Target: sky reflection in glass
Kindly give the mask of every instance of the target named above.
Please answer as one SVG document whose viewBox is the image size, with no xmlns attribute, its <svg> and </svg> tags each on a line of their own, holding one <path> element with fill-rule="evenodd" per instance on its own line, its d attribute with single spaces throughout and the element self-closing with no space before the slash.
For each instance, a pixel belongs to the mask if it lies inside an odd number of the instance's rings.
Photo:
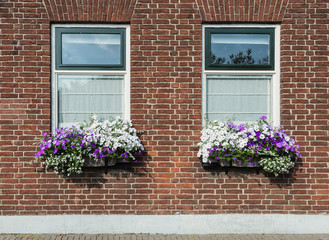
<svg viewBox="0 0 329 240">
<path fill-rule="evenodd" d="M 73 65 L 79 64 L 92 65 L 118 65 L 121 61 L 120 46 L 121 34 L 62 34 L 62 64 Z"/>
<path fill-rule="evenodd" d="M 269 64 L 270 54 L 270 34 L 211 34 L 211 63 L 216 64 Z"/>
</svg>

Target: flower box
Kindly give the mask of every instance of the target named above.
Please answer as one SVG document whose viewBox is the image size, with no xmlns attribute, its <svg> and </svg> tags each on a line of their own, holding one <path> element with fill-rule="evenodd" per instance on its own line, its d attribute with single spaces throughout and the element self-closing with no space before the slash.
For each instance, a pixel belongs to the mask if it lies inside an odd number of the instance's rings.
<svg viewBox="0 0 329 240">
<path fill-rule="evenodd" d="M 295 164 L 294 160 L 302 155 L 298 151 L 299 145 L 295 143 L 294 139 L 287 135 L 283 128 L 273 127 L 268 124 L 265 116 L 259 118 L 258 123 L 236 125 L 230 122 L 225 123 L 216 121 L 208 122 L 202 131 L 201 140 L 198 145 L 199 147 L 198 157 L 200 157 L 203 165 L 208 166 L 219 165 L 223 167 L 262 167 L 264 171 L 272 173 L 276 176 L 280 174 L 286 174 Z"/>
<path fill-rule="evenodd" d="M 218 162 L 220 165 L 220 166 L 225 167 L 230 167 L 232 164 L 232 162 L 228 160 L 222 160 Z"/>
<path fill-rule="evenodd" d="M 44 159 L 47 167 L 53 168 L 56 173 L 65 175 L 78 174 L 82 173 L 83 167 L 104 167 L 113 166 L 119 163 L 129 163 L 143 154 L 144 148 L 137 134 L 136 129 L 132 127 L 132 122 L 118 118 L 99 122 L 94 115 L 89 122 L 79 123 L 75 126 L 67 128 L 56 129 L 54 133 L 43 133 L 44 138 L 40 140 L 40 149 L 35 155 L 37 159 Z"/>
<path fill-rule="evenodd" d="M 239 160 L 213 160 L 208 164 L 202 164 L 205 166 L 213 166 L 218 165 L 222 167 L 241 167 L 246 168 L 261 167 L 261 165 L 259 163 L 259 159 L 254 159 L 256 160 L 249 160 L 248 162 Z"/>
<path fill-rule="evenodd" d="M 97 161 L 96 161 L 93 159 L 89 157 L 87 157 L 86 159 L 85 157 L 84 167 L 104 167 L 106 166 L 106 162 L 105 158 L 100 159 Z"/>
<path fill-rule="evenodd" d="M 89 157 L 85 158 L 84 167 L 103 167 L 114 166 L 118 164 L 129 164 L 132 162 L 128 159 L 126 160 L 118 158 L 102 158 L 97 160 L 99 161 L 96 161 L 93 159 Z"/>
<path fill-rule="evenodd" d="M 232 166 L 235 167 L 245 167 L 249 168 L 256 167 L 261 167 L 260 163 L 259 165 L 259 160 L 255 159 L 251 160 L 249 160 L 249 162 L 244 161 L 232 160 Z"/>
</svg>

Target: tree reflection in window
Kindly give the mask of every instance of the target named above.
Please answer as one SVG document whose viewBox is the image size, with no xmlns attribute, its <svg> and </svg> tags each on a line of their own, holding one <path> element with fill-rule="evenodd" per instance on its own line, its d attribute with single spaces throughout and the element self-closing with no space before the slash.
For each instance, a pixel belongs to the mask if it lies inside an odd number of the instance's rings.
<svg viewBox="0 0 329 240">
<path fill-rule="evenodd" d="M 236 54 L 233 54 L 229 55 L 229 59 L 227 61 L 225 57 L 217 57 L 212 51 L 211 54 L 211 63 L 214 64 L 259 64 L 269 64 L 269 56 L 263 57 L 264 58 L 258 60 L 258 62 L 256 61 L 252 55 L 252 49 L 250 48 L 248 48 L 244 54 L 244 51 L 240 51 Z"/>
</svg>

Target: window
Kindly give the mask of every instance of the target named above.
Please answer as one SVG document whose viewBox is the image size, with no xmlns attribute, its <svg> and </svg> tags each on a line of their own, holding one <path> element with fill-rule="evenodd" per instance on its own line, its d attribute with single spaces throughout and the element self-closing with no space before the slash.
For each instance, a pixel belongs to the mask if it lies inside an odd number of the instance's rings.
<svg viewBox="0 0 329 240">
<path fill-rule="evenodd" d="M 257 70 L 267 69 L 274 70 L 274 28 L 206 28 L 206 69 L 249 69 L 259 69 Z"/>
<path fill-rule="evenodd" d="M 129 26 L 115 25 L 88 25 L 56 24 L 52 26 L 52 118 L 52 128 L 59 127 L 71 126 L 78 122 L 86 120 L 95 113 L 101 119 L 118 116 L 129 119 L 129 67 Z"/>
<path fill-rule="evenodd" d="M 207 25 L 203 27 L 204 40 L 203 87 L 203 112 L 207 120 L 225 120 L 228 116 L 239 122 L 251 122 L 256 121 L 258 116 L 267 116 L 270 121 L 279 125 L 279 83 L 280 65 L 279 61 L 280 37 L 280 27 L 277 25 Z"/>
</svg>

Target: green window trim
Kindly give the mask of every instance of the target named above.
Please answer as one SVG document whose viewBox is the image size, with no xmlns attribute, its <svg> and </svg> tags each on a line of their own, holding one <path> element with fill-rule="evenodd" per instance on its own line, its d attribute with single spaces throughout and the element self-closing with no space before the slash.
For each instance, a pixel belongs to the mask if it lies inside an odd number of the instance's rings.
<svg viewBox="0 0 329 240">
<path fill-rule="evenodd" d="M 205 28 L 205 70 L 275 70 L 275 28 Z M 269 64 L 227 64 L 211 63 L 211 34 L 269 34 L 269 49 L 270 55 L 269 60 Z"/>
<path fill-rule="evenodd" d="M 72 28 L 59 27 L 55 29 L 55 64 L 56 70 L 126 70 L 126 28 L 92 28 L 84 27 L 86 28 L 81 27 L 77 28 L 76 27 Z M 120 34 L 120 64 L 62 64 L 62 34 Z"/>
</svg>

